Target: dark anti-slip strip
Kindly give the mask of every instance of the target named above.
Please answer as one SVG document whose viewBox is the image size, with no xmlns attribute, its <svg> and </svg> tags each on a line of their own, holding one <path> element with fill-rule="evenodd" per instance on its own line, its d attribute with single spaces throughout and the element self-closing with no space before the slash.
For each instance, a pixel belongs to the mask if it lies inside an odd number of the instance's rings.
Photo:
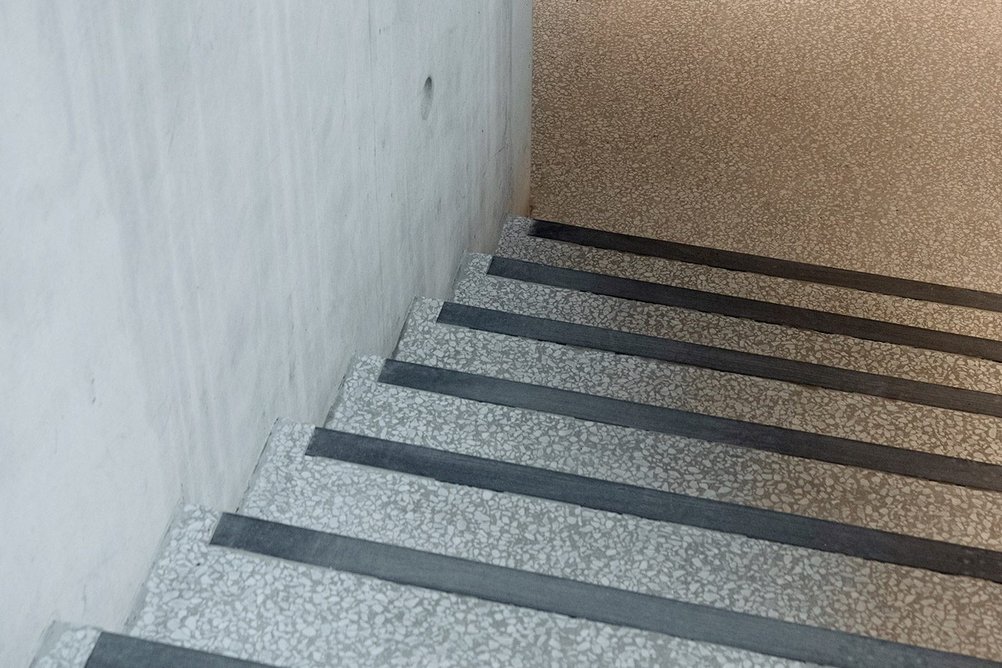
<svg viewBox="0 0 1002 668">
<path fill-rule="evenodd" d="M 635 486 L 604 480 L 336 431 L 316 429 L 306 454 L 430 478 L 447 483 L 468 486 L 562 502 L 594 509 L 744 536 L 751 538 L 943 573 L 984 579 L 1002 583 L 1002 553 L 993 551 L 813 518 Z"/>
<path fill-rule="evenodd" d="M 960 411 L 1002 417 L 1002 396 L 970 390 L 773 357 L 602 328 L 515 314 L 446 302 L 440 311 L 438 322 L 477 330 L 654 359 L 720 371 L 868 395 Z"/>
<path fill-rule="evenodd" d="M 116 634 L 101 633 L 84 667 L 87 668 L 269 668 L 264 664 L 233 658 Z"/>
<path fill-rule="evenodd" d="M 765 323 L 970 356 L 1002 362 L 1002 342 L 981 338 L 755 300 L 533 263 L 509 258 L 494 257 L 487 271 L 489 275 L 636 301 L 754 320 Z"/>
<path fill-rule="evenodd" d="M 989 292 L 799 262 L 604 231 L 535 219 L 528 234 L 532 236 L 597 248 L 655 257 L 735 271 L 749 272 L 781 278 L 810 282 L 924 301 L 1002 312 L 1002 295 Z"/>
<path fill-rule="evenodd" d="M 380 382 L 500 405 L 555 414 L 607 424 L 697 439 L 832 463 L 880 471 L 939 482 L 993 491 L 1002 491 L 1002 466 L 865 442 L 654 406 L 571 391 L 387 359 L 379 377 Z"/>
<path fill-rule="evenodd" d="M 985 660 L 735 612 L 561 578 L 285 525 L 224 513 L 211 540 L 213 545 L 241 550 L 311 565 L 443 592 L 705 642 L 714 643 L 785 658 L 832 666 L 951 666 L 962 667 L 998 665 Z"/>
</svg>

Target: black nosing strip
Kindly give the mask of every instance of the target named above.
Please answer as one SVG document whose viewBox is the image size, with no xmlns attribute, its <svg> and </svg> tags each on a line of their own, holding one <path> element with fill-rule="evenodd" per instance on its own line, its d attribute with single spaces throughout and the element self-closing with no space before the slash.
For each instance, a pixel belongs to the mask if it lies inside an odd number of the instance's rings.
<svg viewBox="0 0 1002 668">
<path fill-rule="evenodd" d="M 548 387 L 393 360 L 385 360 L 379 382 L 510 407 L 549 413 L 623 427 L 674 435 L 883 472 L 990 491 L 1002 491 L 1002 466 L 941 455 L 690 412 Z"/>
<path fill-rule="evenodd" d="M 211 540 L 211 544 L 416 587 L 674 636 L 691 640 L 713 643 L 795 660 L 834 666 L 981 666 L 998 665 L 987 660 L 725 610 L 561 578 L 259 520 L 237 515 L 223 514 Z"/>
<path fill-rule="evenodd" d="M 1002 417 L 1002 396 L 989 393 L 863 372 L 626 332 L 492 310 L 446 302 L 440 311 L 438 322 L 477 330 L 629 355 L 726 372 L 873 396 L 959 411 Z"/>
<path fill-rule="evenodd" d="M 482 458 L 348 433 L 317 429 L 307 450 L 309 455 L 430 478 L 446 483 L 469 486 L 572 504 L 588 508 L 744 536 L 751 538 L 902 566 L 993 581 L 1002 584 L 1002 553 L 995 551 L 697 497 L 673 493 L 545 469 Z"/>
<path fill-rule="evenodd" d="M 534 263 L 510 258 L 494 257 L 488 269 L 488 275 L 618 298 L 751 320 L 783 326 L 993 360 L 1002 362 L 1002 342 L 983 338 L 857 317 L 654 283 Z"/>
<path fill-rule="evenodd" d="M 264 664 L 224 656 L 122 635 L 101 632 L 84 668 L 135 668 L 141 666 L 145 668 L 269 668 Z"/>
<path fill-rule="evenodd" d="M 755 273 L 774 277 L 815 283 L 917 300 L 1002 312 L 1002 295 L 990 292 L 824 266 L 662 240 L 658 240 L 541 220 L 534 220 L 530 230 L 530 236 L 565 242 L 602 249 L 642 255 L 736 271 Z"/>
</svg>

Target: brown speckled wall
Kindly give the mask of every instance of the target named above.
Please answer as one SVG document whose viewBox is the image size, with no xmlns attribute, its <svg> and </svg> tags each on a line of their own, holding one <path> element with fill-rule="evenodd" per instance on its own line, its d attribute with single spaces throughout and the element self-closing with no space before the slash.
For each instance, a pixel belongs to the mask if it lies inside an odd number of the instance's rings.
<svg viewBox="0 0 1002 668">
<path fill-rule="evenodd" d="M 590 226 L 887 274 L 1002 291 L 1002 0 L 839 0 L 536 0 L 533 178 L 535 216 Z"/>
</svg>

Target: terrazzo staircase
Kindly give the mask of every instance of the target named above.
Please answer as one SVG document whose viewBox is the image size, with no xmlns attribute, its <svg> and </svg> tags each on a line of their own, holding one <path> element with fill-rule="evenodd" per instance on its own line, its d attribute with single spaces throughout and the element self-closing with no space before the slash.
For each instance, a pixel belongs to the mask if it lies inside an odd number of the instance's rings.
<svg viewBox="0 0 1002 668">
<path fill-rule="evenodd" d="M 557 666 L 725 665 L 980 666 L 1002 662 L 1002 297 L 659 242 L 517 218 L 506 226 L 496 256 L 467 256 L 450 302 L 416 300 L 392 359 L 360 358 L 352 365 L 324 428 L 279 420 L 237 515 L 187 507 L 175 520 L 124 635 L 71 627 L 53 631 L 38 668 L 145 666 Z"/>
</svg>

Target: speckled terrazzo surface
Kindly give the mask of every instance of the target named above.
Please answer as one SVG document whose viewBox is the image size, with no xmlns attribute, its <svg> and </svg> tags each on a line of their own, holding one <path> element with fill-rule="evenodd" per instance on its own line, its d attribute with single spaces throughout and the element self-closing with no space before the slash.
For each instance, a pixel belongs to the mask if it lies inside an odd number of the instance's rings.
<svg viewBox="0 0 1002 668">
<path fill-rule="evenodd" d="M 506 224 L 495 254 L 543 264 L 763 301 L 973 336 L 1002 340 L 1002 313 L 916 300 L 752 273 L 726 270 L 701 265 L 606 250 L 530 236 L 531 219 L 515 218 Z"/>
<path fill-rule="evenodd" d="M 589 665 L 628 666 L 645 665 L 790 666 L 799 664 L 718 646 L 687 641 L 416 588 L 206 545 L 219 514 L 196 508 L 187 508 L 168 537 L 164 553 L 154 566 L 132 630 L 133 635 L 285 666 L 574 666 Z"/>
<path fill-rule="evenodd" d="M 681 0 L 537 0 L 535 7 L 533 166 L 534 215 L 568 223 L 940 283 L 1002 292 L 1002 255 L 998 243 L 1002 212 L 1002 4 L 981 0 L 944 3 L 934 0 L 762 2 L 738 0 L 710 3 Z"/>
<path fill-rule="evenodd" d="M 414 304 L 394 356 L 401 360 L 678 409 L 974 460 L 1002 464 L 1002 419 L 884 399 L 687 366 L 436 324 L 435 320 L 442 302 L 418 299 Z"/>
<path fill-rule="evenodd" d="M 484 255 L 467 255 L 456 285 L 454 300 L 463 304 L 653 336 L 807 362 L 998 394 L 1002 394 L 1002 364 L 983 359 L 762 323 L 750 320 L 638 302 L 485 275 L 492 258 Z"/>
<path fill-rule="evenodd" d="M 954 577 L 671 524 L 608 513 L 516 495 L 502 494 L 302 455 L 313 432 L 312 427 L 282 422 L 273 433 L 268 455 L 241 511 L 265 519 L 499 565 L 754 614 L 952 651 L 965 650 L 986 657 L 1002 657 L 1002 587 L 988 582 Z M 912 605 L 923 598 L 937 602 L 928 606 Z"/>
<path fill-rule="evenodd" d="M 707 442 L 573 419 L 556 415 L 487 404 L 375 382 L 383 361 L 378 358 L 362 358 L 355 363 L 346 378 L 344 389 L 326 424 L 331 428 L 482 457 L 695 496 L 985 548 L 1002 550 L 1002 507 L 998 494 Z"/>
<path fill-rule="evenodd" d="M 51 643 L 36 659 L 32 664 L 32 668 L 84 668 L 101 632 L 93 628 L 65 628 L 56 637 L 51 639 Z"/>
</svg>

